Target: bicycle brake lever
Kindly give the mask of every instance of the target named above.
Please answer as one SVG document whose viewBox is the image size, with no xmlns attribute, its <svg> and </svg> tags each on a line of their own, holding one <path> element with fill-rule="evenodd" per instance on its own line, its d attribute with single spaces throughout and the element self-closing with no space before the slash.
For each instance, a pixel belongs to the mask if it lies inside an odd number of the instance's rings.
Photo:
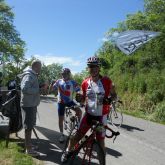
<svg viewBox="0 0 165 165">
<path fill-rule="evenodd" d="M 114 136 L 115 136 L 113 140 L 113 144 L 116 139 L 119 134 L 120 136 L 120 132 L 116 132 Z"/>
<path fill-rule="evenodd" d="M 121 104 L 122 104 L 124 103 L 120 100 L 117 101 Z"/>
<path fill-rule="evenodd" d="M 115 140 L 116 140 L 117 136 L 115 136 L 114 140 L 113 138 L 113 144 Z"/>
</svg>

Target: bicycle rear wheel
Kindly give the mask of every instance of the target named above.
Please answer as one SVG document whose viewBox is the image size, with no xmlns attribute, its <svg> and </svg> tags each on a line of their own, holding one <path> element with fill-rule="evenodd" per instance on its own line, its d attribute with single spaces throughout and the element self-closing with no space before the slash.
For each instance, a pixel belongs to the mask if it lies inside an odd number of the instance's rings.
<svg viewBox="0 0 165 165">
<path fill-rule="evenodd" d="M 71 131 L 75 128 L 76 122 L 76 118 L 77 117 L 73 116 L 72 112 L 69 112 L 65 111 L 64 116 L 64 128 L 66 131 L 68 135 L 69 135 Z"/>
<path fill-rule="evenodd" d="M 76 151 L 74 153 L 71 157 L 69 163 L 69 165 L 105 165 L 105 155 L 103 150 L 100 145 L 97 141 L 93 141 L 92 143 L 86 143 L 82 146 Z"/>
<path fill-rule="evenodd" d="M 75 135 L 75 130 L 71 130 L 68 136 L 67 137 L 66 141 L 65 142 L 64 149 L 63 147 L 63 152 L 61 153 L 65 153 L 68 146 L 69 142 L 73 135 L 74 137 Z"/>
<path fill-rule="evenodd" d="M 110 120 L 112 125 L 118 127 L 120 127 L 122 125 L 123 121 L 123 113 L 122 115 L 123 105 L 122 104 L 118 102 L 119 103 L 115 104 L 115 107 L 113 106 L 110 112 Z"/>
</svg>

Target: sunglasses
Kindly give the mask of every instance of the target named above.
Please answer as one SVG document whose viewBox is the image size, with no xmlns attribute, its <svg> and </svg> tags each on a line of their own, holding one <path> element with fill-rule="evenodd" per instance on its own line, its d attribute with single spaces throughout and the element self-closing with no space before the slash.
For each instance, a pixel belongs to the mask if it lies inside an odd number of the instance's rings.
<svg viewBox="0 0 165 165">
<path fill-rule="evenodd" d="M 100 66 L 96 65 L 88 65 L 88 68 L 98 68 Z"/>
</svg>

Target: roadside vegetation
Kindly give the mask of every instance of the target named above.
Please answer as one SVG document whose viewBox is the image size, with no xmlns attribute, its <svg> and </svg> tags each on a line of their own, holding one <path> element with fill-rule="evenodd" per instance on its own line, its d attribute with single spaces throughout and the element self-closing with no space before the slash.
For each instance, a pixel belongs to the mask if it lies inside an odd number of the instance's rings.
<svg viewBox="0 0 165 165">
<path fill-rule="evenodd" d="M 43 165 L 43 162 L 39 160 L 32 158 L 32 157 L 25 154 L 24 155 L 23 149 L 22 147 L 18 145 L 15 141 L 9 143 L 9 147 L 7 148 L 5 147 L 6 143 L 5 139 L 2 137 L 0 137 L 0 165 Z"/>
<path fill-rule="evenodd" d="M 96 53 L 96 55 L 100 57 L 102 61 L 102 73 L 110 77 L 113 81 L 115 83 L 118 94 L 123 101 L 124 105 L 125 113 L 163 124 L 165 124 L 165 0 L 144 0 L 145 3 L 143 12 L 140 11 L 134 14 L 129 14 L 124 22 L 120 22 L 116 28 L 109 29 L 105 37 L 108 39 L 113 32 L 121 32 L 129 30 L 143 30 L 150 31 L 161 32 L 160 36 L 145 44 L 131 55 L 128 56 L 124 54 L 119 50 L 109 41 L 105 41 Z M 86 71 L 83 72 L 74 76 L 80 83 L 85 75 L 86 77 Z"/>
<path fill-rule="evenodd" d="M 116 85 L 117 90 L 119 95 L 124 103 L 124 108 L 127 113 L 153 121 L 165 124 L 165 52 L 165 0 L 145 0 L 144 12 L 138 12 L 134 14 L 128 15 L 125 21 L 119 23 L 117 28 L 110 29 L 107 33 L 107 38 L 115 31 L 121 32 L 128 30 L 143 30 L 161 32 L 161 35 L 155 39 L 154 39 L 143 46 L 136 51 L 132 55 L 128 56 L 117 50 L 111 42 L 104 42 L 101 48 L 98 50 L 97 55 L 101 58 L 104 65 L 102 72 L 107 75 L 109 75 Z"/>
</svg>

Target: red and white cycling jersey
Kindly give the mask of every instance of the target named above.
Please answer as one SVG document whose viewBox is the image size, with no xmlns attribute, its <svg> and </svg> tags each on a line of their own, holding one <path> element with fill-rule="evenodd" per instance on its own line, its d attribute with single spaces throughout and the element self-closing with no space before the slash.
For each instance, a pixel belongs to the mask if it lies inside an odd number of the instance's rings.
<svg viewBox="0 0 165 165">
<path fill-rule="evenodd" d="M 108 77 L 104 77 L 100 76 L 100 79 L 96 82 L 92 81 L 92 79 L 90 77 L 86 79 L 82 82 L 82 87 L 83 95 L 85 99 L 86 103 L 86 112 L 90 114 L 90 115 L 97 116 L 101 116 L 109 113 L 109 105 L 104 105 L 103 103 L 103 99 L 104 97 L 108 97 L 110 94 L 110 93 L 112 86 L 112 82 Z"/>
</svg>

